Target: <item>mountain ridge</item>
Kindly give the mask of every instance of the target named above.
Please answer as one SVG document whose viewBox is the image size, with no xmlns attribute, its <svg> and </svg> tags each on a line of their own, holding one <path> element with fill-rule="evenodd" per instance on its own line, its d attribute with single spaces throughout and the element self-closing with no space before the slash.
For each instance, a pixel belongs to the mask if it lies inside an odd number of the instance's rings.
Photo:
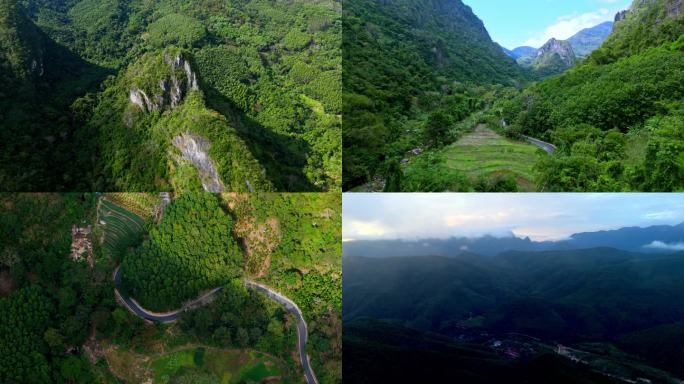
<svg viewBox="0 0 684 384">
<path fill-rule="evenodd" d="M 592 52 L 600 47 L 603 42 L 607 39 L 611 32 L 613 27 L 613 22 L 607 21 L 592 27 L 583 29 L 578 32 L 566 40 L 562 40 L 554 38 L 549 39 L 542 47 L 536 48 L 525 46 L 517 47 L 511 50 L 503 48 L 504 52 L 518 62 L 518 64 L 524 67 L 532 67 L 540 77 L 545 77 L 561 73 L 574 66 L 577 60 L 585 58 Z"/>
<path fill-rule="evenodd" d="M 532 251 L 584 249 L 600 247 L 608 247 L 626 251 L 648 253 L 657 253 L 678 252 L 676 246 L 669 249 L 665 248 L 647 247 L 655 242 L 661 242 L 666 245 L 684 243 L 684 222 L 676 225 L 655 225 L 644 227 L 629 227 L 591 232 L 582 232 L 573 234 L 562 240 L 554 241 L 534 241 L 527 237 L 497 237 L 489 235 L 474 238 L 462 237 L 453 237 L 445 239 L 391 240 L 369 240 L 349 241 L 343 243 L 343 255 L 356 256 L 364 255 L 377 257 L 406 256 L 414 256 L 424 254 L 447 256 L 459 255 L 465 252 L 473 252 L 493 256 L 505 251 Z"/>
</svg>

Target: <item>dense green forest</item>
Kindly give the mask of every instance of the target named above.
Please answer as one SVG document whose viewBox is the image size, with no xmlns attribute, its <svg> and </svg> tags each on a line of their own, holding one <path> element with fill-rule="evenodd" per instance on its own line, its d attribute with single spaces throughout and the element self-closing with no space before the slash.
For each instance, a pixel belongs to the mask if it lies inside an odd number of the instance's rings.
<svg viewBox="0 0 684 384">
<path fill-rule="evenodd" d="M 342 325 L 341 222 L 341 195 L 333 193 L 319 194 L 290 194 L 269 193 L 254 195 L 224 196 L 236 216 L 235 231 L 247 249 L 245 264 L 246 272 L 290 298 L 300 307 L 307 322 L 309 330 L 307 349 L 319 382 L 336 383 L 341 381 L 342 339 Z M 256 230 L 269 234 L 265 238 L 248 236 Z M 278 224 L 274 228 L 264 223 Z M 271 245 L 275 240 L 277 245 Z"/>
<path fill-rule="evenodd" d="M 3 90 L 0 99 L 3 138 L 0 184 L 6 190 L 198 190 L 203 188 L 211 190 L 285 190 L 304 191 L 339 190 L 341 183 L 341 35 L 340 4 L 335 1 L 286 3 L 263 1 L 195 1 L 171 0 L 152 2 L 139 0 L 77 1 L 3 0 L 1 4 L 0 41 Z M 183 133 L 194 137 L 195 155 L 209 158 L 200 165 L 173 140 Z M 162 65 L 166 57 L 182 51 L 182 61 L 174 68 L 175 56 Z M 223 188 L 207 188 L 205 181 L 212 176 Z M 144 109 L 134 106 L 144 100 Z"/>
<path fill-rule="evenodd" d="M 11 383 L 89 382 L 112 383 L 145 381 L 158 368 L 153 361 L 188 345 L 205 346 L 220 354 L 241 354 L 252 356 L 256 368 L 265 361 L 276 361 L 279 380 L 284 383 L 300 382 L 302 373 L 297 350 L 297 321 L 283 306 L 244 286 L 243 276 L 257 280 L 292 299 L 302 308 L 308 327 L 307 353 L 320 383 L 341 383 L 341 266 L 340 253 L 341 198 L 339 194 L 227 194 L 177 193 L 163 211 L 158 194 L 72 194 L 0 194 L 0 329 L 0 381 Z M 178 324 L 146 323 L 117 302 L 114 293 L 113 270 L 121 262 L 121 293 L 139 300 L 147 309 L 158 310 L 179 308 L 182 302 L 216 286 L 222 288 L 211 302 L 183 313 Z M 175 381 L 218 380 L 215 372 L 198 363 L 197 367 L 171 372 Z M 242 368 L 225 364 L 228 372 L 242 372 Z M 273 222 L 275 231 L 262 230 Z"/>
<path fill-rule="evenodd" d="M 93 378 L 89 361 L 77 351 L 88 338 L 93 326 L 104 335 L 115 336 L 120 325 L 112 316 L 116 303 L 112 294 L 113 285 L 109 277 L 110 266 L 104 260 L 90 269 L 87 263 L 73 260 L 69 257 L 71 226 L 94 222 L 95 200 L 93 195 L 72 194 L 63 196 L 26 194 L 22 195 L 0 195 L 0 253 L 2 260 L 0 279 L 2 289 L 0 293 L 0 381 L 11 383 L 90 382 Z M 120 321 L 128 321 L 129 316 L 125 311 Z M 99 260 L 99 247 L 95 246 L 93 250 Z"/>
<path fill-rule="evenodd" d="M 344 68 L 343 85 L 347 118 L 344 123 L 344 189 L 386 191 L 678 191 L 684 188 L 682 88 L 684 30 L 681 3 L 671 0 L 635 1 L 630 10 L 620 15 L 611 34 L 602 46 L 564 73 L 541 80 L 534 74 L 520 68 L 509 58 L 493 53 L 492 43 L 481 22 L 461 2 L 392 4 L 359 0 L 350 0 L 344 14 L 343 55 L 352 65 Z M 478 127 L 485 127 L 506 139 L 509 145 L 499 149 L 511 154 L 492 160 L 474 152 L 470 158 L 480 162 L 483 170 L 477 178 L 464 173 L 462 163 L 469 158 L 456 146 Z M 535 158 L 515 158 L 513 144 L 526 145 L 527 136 L 540 139 L 558 147 L 554 154 L 541 153 Z M 529 175 L 513 172 L 520 167 L 533 167 Z M 457 44 L 459 55 L 449 55 L 449 46 Z"/>
<path fill-rule="evenodd" d="M 232 220 L 221 208 L 215 195 L 206 193 L 188 193 L 182 195 L 167 208 L 159 224 L 149 231 L 149 238 L 137 249 L 124 257 L 121 268 L 124 279 L 123 287 L 146 308 L 155 311 L 179 308 L 184 301 L 196 298 L 202 291 L 222 285 L 239 275 L 242 260 L 238 246 L 231 236 Z"/>
</svg>

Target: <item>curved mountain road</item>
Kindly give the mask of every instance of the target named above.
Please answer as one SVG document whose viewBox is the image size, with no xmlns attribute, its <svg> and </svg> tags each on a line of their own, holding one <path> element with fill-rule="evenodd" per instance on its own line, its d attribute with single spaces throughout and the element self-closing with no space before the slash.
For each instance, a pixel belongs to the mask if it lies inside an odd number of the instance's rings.
<svg viewBox="0 0 684 384">
<path fill-rule="evenodd" d="M 538 146 L 549 154 L 553 154 L 557 151 L 557 147 L 552 144 L 543 141 L 532 137 L 526 136 L 522 136 L 531 144 Z"/>
<path fill-rule="evenodd" d="M 254 289 L 264 294 L 272 300 L 277 302 L 285 307 L 287 311 L 294 315 L 297 320 L 298 342 L 298 348 L 300 357 L 300 361 L 304 371 L 307 384 L 319 384 L 311 366 L 309 357 L 306 353 L 305 349 L 308 337 L 308 332 L 306 323 L 302 313 L 298 306 L 290 299 L 266 286 L 250 280 L 244 280 L 245 286 L 250 289 Z M 120 268 L 117 266 L 113 273 L 113 279 L 115 283 L 115 298 L 130 311 L 137 316 L 150 321 L 165 323 L 176 322 L 182 313 L 193 308 L 209 303 L 221 289 L 221 287 L 215 288 L 205 293 L 201 296 L 194 300 L 184 304 L 182 308 L 173 311 L 162 313 L 158 313 L 152 312 L 142 307 L 138 302 L 131 298 L 123 296 L 118 289 L 121 282 Z"/>
</svg>

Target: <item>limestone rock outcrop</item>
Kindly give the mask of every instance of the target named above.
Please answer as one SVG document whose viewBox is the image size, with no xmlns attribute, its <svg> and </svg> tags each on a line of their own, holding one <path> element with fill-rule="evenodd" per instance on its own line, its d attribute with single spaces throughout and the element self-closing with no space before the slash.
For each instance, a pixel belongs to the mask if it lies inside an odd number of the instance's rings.
<svg viewBox="0 0 684 384">
<path fill-rule="evenodd" d="M 178 163 L 182 160 L 190 161 L 197 171 L 199 175 L 204 190 L 208 192 L 223 192 L 226 188 L 221 180 L 216 167 L 208 152 L 211 146 L 210 142 L 204 138 L 198 135 L 190 133 L 184 133 L 173 138 L 172 144 L 181 151 L 182 158 L 177 160 Z"/>
<path fill-rule="evenodd" d="M 192 68 L 190 62 L 179 52 L 172 56 L 165 54 L 163 59 L 168 67 L 168 72 L 159 78 L 157 82 L 158 88 L 152 89 L 143 89 L 135 84 L 133 86 L 129 92 L 129 99 L 131 103 L 137 106 L 145 112 L 149 113 L 167 109 L 173 109 L 180 105 L 189 91 L 194 90 L 199 90 L 198 80 L 196 73 Z"/>
</svg>

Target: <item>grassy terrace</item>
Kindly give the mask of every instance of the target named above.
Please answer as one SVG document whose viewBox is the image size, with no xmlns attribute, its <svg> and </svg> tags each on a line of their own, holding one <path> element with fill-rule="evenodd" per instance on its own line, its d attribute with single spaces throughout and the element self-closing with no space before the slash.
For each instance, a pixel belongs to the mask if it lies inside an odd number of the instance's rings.
<svg viewBox="0 0 684 384">
<path fill-rule="evenodd" d="M 489 176 L 511 174 L 516 178 L 520 191 L 535 191 L 533 168 L 540 150 L 534 145 L 510 140 L 503 137 L 485 126 L 481 125 L 473 132 L 463 137 L 455 143 L 447 147 L 443 151 L 447 159 L 447 166 L 464 173 L 474 181 L 482 176 Z"/>
<path fill-rule="evenodd" d="M 281 375 L 280 361 L 272 357 L 258 352 L 246 350 L 231 350 L 196 348 L 191 348 L 160 356 L 152 360 L 148 363 L 154 375 L 154 383 L 167 383 L 182 376 L 190 374 L 194 377 L 213 378 L 222 384 L 245 383 L 259 383 L 268 378 L 279 379 Z"/>
</svg>

